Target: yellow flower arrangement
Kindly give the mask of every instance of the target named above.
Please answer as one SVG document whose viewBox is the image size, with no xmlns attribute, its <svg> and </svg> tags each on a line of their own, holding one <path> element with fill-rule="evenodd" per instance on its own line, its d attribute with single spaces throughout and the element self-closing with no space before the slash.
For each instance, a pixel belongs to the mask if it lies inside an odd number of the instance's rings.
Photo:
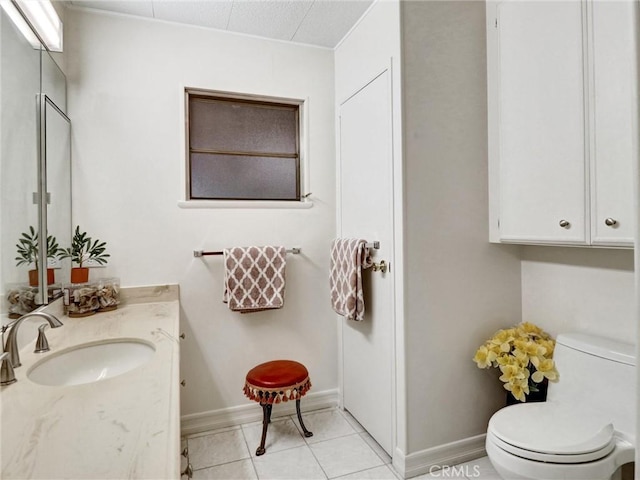
<svg viewBox="0 0 640 480">
<path fill-rule="evenodd" d="M 477 350 L 473 359 L 479 368 L 485 369 L 490 367 L 499 368 L 502 374 L 499 378 L 504 384 L 504 388 L 511 393 L 513 397 L 521 402 L 525 402 L 528 394 L 538 391 L 538 386 L 545 378 L 551 381 L 557 381 L 558 373 L 552 358 L 555 345 L 555 341 L 545 332 L 534 324 L 525 322 L 508 329 L 499 330 Z"/>
</svg>

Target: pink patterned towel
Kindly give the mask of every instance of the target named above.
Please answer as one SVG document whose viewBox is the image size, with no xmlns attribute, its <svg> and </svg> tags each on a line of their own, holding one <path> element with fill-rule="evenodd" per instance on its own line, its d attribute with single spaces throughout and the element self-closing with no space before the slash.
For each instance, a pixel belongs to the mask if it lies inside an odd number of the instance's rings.
<svg viewBox="0 0 640 480">
<path fill-rule="evenodd" d="M 337 239 L 332 242 L 331 250 L 330 287 L 332 308 L 339 314 L 351 320 L 362 321 L 364 317 L 364 299 L 362 285 L 362 270 L 371 267 L 373 263 L 365 240 L 359 239 Z"/>
<path fill-rule="evenodd" d="M 282 308 L 284 301 L 286 250 L 281 246 L 253 246 L 249 247 L 236 247 L 223 250 L 225 267 L 223 302 L 227 303 L 230 310 L 245 313 Z"/>
</svg>

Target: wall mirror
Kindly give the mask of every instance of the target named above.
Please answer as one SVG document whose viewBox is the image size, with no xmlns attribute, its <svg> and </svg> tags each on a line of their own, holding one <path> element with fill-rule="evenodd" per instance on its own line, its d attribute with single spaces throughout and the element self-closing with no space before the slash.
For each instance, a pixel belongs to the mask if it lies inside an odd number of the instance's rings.
<svg viewBox="0 0 640 480">
<path fill-rule="evenodd" d="M 46 235 L 39 235 L 43 231 L 56 238 L 60 247 L 69 245 L 71 235 L 70 174 L 70 124 L 66 115 L 66 78 L 51 56 L 45 49 L 34 49 L 15 26 L 4 11 L 0 9 L 0 271 L 1 313 L 19 316 L 49 301 L 55 289 L 49 284 L 68 280 L 69 260 L 47 262 Z M 36 264 L 38 268 L 34 280 L 37 286 L 30 286 L 29 270 L 36 270 Z M 56 278 L 52 278 L 41 265 L 49 265 Z M 40 241 L 24 242 L 19 239 L 33 238 L 35 233 Z M 25 244 L 36 245 L 37 256 Z M 22 255 L 16 246 L 19 242 L 25 246 Z M 25 260 L 19 266 L 17 257 Z"/>
<path fill-rule="evenodd" d="M 39 206 L 41 210 L 41 231 L 46 231 L 60 248 L 70 247 L 71 240 L 71 123 L 66 113 L 66 77 L 48 51 L 41 50 L 41 90 L 38 103 L 40 114 L 39 134 L 40 146 L 40 162 L 39 167 L 40 189 Z M 44 262 L 55 271 L 53 280 L 43 269 L 40 273 L 40 281 L 49 284 L 48 298 L 53 298 L 59 294 L 60 287 L 51 287 L 52 280 L 57 285 L 69 281 L 71 265 L 70 258 L 60 260 L 55 256 L 49 256 Z M 44 252 L 48 249 L 42 236 L 40 251 Z"/>
</svg>

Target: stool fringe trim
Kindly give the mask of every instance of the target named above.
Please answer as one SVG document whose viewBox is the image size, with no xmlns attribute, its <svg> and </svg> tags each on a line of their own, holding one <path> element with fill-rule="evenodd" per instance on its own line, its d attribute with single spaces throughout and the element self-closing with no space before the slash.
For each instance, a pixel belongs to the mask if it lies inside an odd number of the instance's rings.
<svg viewBox="0 0 640 480">
<path fill-rule="evenodd" d="M 261 404 L 275 404 L 292 400 L 296 400 L 304 396 L 311 387 L 311 383 L 308 376 L 304 381 L 287 387 L 275 389 L 266 389 L 263 387 L 257 387 L 246 382 L 243 390 L 244 394 L 250 399 L 260 403 Z"/>
</svg>

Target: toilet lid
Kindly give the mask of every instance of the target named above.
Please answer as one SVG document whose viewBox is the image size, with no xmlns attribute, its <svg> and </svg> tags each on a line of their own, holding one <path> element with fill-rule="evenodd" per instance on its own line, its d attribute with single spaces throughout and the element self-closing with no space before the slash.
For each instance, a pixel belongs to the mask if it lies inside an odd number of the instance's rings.
<svg viewBox="0 0 640 480">
<path fill-rule="evenodd" d="M 493 415 L 489 423 L 489 429 L 495 437 L 517 448 L 543 454 L 560 455 L 578 455 L 601 451 L 612 444 L 615 430 L 611 422 L 599 412 L 587 411 L 580 408 L 579 404 L 573 405 L 564 405 L 550 402 L 514 405 L 504 408 Z"/>
<path fill-rule="evenodd" d="M 513 455 L 530 460 L 547 463 L 562 464 L 567 464 L 586 463 L 596 461 L 606 456 L 614 450 L 616 446 L 616 441 L 612 438 L 611 442 L 603 449 L 598 451 L 581 454 L 576 454 L 566 455 L 541 453 L 523 449 L 516 447 L 501 440 L 489 431 L 487 434 L 487 441 L 492 443 L 499 448 Z"/>
</svg>

